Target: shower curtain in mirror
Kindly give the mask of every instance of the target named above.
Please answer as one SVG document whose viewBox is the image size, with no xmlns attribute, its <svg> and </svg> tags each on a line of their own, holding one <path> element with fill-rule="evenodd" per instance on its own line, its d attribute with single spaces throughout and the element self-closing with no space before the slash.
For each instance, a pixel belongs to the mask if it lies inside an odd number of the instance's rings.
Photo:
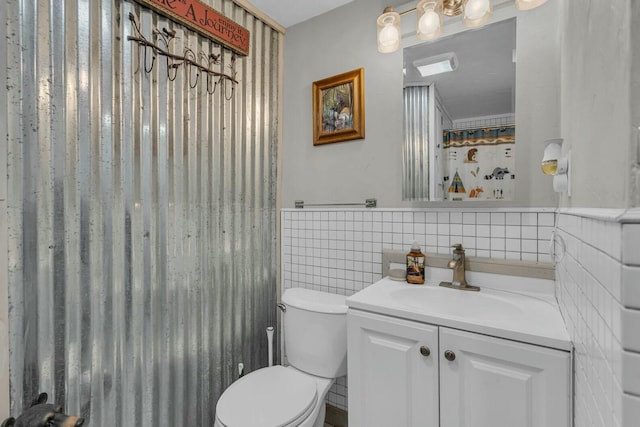
<svg viewBox="0 0 640 427">
<path fill-rule="evenodd" d="M 11 412 L 17 416 L 42 391 L 69 413 L 86 417 L 88 427 L 139 427 L 212 426 L 217 398 L 238 375 L 237 366 L 241 361 L 248 372 L 267 365 L 266 327 L 276 323 L 276 200 L 280 34 L 230 0 L 203 1 L 252 32 L 250 56 L 236 60 L 239 83 L 234 92 L 219 86 L 213 95 L 208 94 L 204 75 L 195 86 L 183 67 L 169 79 L 166 60 L 126 39 L 133 34 L 129 12 L 139 20 L 141 33 L 151 40 L 155 30 L 176 31 L 170 50 L 181 56 L 187 47 L 198 55 L 221 54 L 222 68 L 228 70 L 233 53 L 129 0 L 6 0 L 8 41 L 6 62 L 8 81 L 8 228 Z"/>
<path fill-rule="evenodd" d="M 443 132 L 443 141 L 445 161 L 444 183 L 445 193 L 445 199 L 456 201 L 479 200 L 512 200 L 514 195 L 516 174 L 515 165 L 515 125 L 488 127 L 472 129 L 448 130 Z"/>
</svg>

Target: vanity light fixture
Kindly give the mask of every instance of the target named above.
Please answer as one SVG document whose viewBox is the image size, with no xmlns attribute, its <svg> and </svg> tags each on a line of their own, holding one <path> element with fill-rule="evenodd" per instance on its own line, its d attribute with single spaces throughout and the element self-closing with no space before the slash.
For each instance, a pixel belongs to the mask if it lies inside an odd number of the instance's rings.
<svg viewBox="0 0 640 427">
<path fill-rule="evenodd" d="M 423 40 L 433 40 L 437 38 L 442 34 L 443 20 L 443 5 L 442 1 L 426 0 L 421 0 L 416 7 L 417 19 L 417 37 Z"/>
<path fill-rule="evenodd" d="M 485 24 L 491 17 L 493 12 L 492 1 L 490 0 L 467 0 L 464 10 L 463 19 L 463 24 L 467 27 L 479 27 Z"/>
<path fill-rule="evenodd" d="M 399 48 L 401 36 L 400 21 L 400 15 L 390 7 L 384 9 L 384 13 L 377 18 L 377 39 L 378 51 L 381 53 L 390 53 L 395 51 Z"/>
<path fill-rule="evenodd" d="M 478 27 L 484 25 L 491 18 L 493 11 L 492 0 L 420 0 L 415 8 L 401 13 L 396 13 L 392 7 L 385 7 L 383 14 L 377 18 L 377 39 L 378 51 L 382 53 L 390 53 L 395 51 L 400 47 L 401 35 L 400 21 L 401 16 L 415 11 L 417 15 L 417 21 L 416 36 L 422 40 L 435 40 L 443 33 L 444 16 L 453 17 L 463 14 L 462 23 L 468 27 Z M 548 0 L 515 0 L 516 7 L 520 10 L 530 10 L 543 4 Z"/>
</svg>

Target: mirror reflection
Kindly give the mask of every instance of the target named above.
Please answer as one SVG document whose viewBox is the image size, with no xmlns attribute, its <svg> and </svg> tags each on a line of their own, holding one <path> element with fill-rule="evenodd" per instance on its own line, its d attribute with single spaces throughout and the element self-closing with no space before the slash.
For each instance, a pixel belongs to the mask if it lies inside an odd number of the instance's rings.
<svg viewBox="0 0 640 427">
<path fill-rule="evenodd" d="M 431 43 L 424 43 L 404 49 L 404 90 L 403 199 L 416 201 L 439 200 L 462 201 L 512 200 L 515 189 L 515 102 L 516 21 L 514 17 L 479 29 L 466 31 Z"/>
</svg>

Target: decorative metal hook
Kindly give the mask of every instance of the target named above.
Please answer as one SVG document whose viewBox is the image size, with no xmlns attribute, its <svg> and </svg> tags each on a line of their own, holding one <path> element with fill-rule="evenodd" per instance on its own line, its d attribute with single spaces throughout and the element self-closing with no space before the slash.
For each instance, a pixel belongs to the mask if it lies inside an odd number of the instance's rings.
<svg viewBox="0 0 640 427">
<path fill-rule="evenodd" d="M 191 88 L 195 88 L 199 82 L 200 72 L 199 67 L 195 66 L 196 70 L 195 84 L 192 84 L 192 74 L 191 70 L 197 62 L 195 53 L 189 48 L 185 48 L 184 60 L 187 65 L 188 79 L 189 85 Z"/>
<path fill-rule="evenodd" d="M 160 31 L 156 29 L 152 30 L 152 42 L 144 37 L 140 30 L 140 26 L 133 13 L 129 13 L 129 18 L 135 35 L 128 35 L 127 39 L 138 43 L 138 51 L 135 74 L 143 67 L 139 64 L 144 63 L 144 69 L 146 73 L 151 73 L 155 65 L 157 55 L 166 56 L 167 74 L 168 80 L 173 81 L 177 78 L 179 66 L 184 65 L 188 83 L 191 88 L 196 88 L 199 82 L 200 75 L 203 71 L 207 76 L 206 90 L 211 96 L 215 91 L 218 84 L 231 83 L 231 94 L 227 95 L 229 91 L 225 88 L 224 98 L 229 100 L 233 97 L 235 86 L 238 82 L 236 78 L 235 65 L 236 56 L 232 54 L 230 67 L 231 73 L 225 74 L 222 70 L 217 71 L 214 66 L 220 64 L 223 53 L 222 49 L 218 55 L 212 53 L 206 54 L 201 51 L 197 54 L 187 46 L 182 56 L 171 52 L 169 48 L 172 40 L 176 37 L 176 32 L 164 28 Z M 148 60 L 148 49 L 151 49 L 151 61 Z M 140 54 L 140 49 L 144 49 L 144 55 Z M 192 69 L 195 68 L 195 75 Z"/>
<path fill-rule="evenodd" d="M 151 48 L 153 53 L 152 58 L 151 66 L 147 69 L 147 51 L 149 47 L 145 45 L 144 50 L 144 68 L 146 73 L 150 73 L 153 69 L 155 62 L 156 57 L 155 53 L 155 49 Z"/>
<path fill-rule="evenodd" d="M 189 72 L 189 85 L 192 89 L 197 87 L 199 80 L 200 75 L 200 71 L 196 68 L 197 72 L 196 75 L 195 82 L 192 86 L 191 81 L 191 72 Z M 191 64 L 190 67 L 191 69 Z"/>
<path fill-rule="evenodd" d="M 213 95 L 214 94 L 217 87 L 218 82 L 214 82 L 213 84 L 213 88 L 211 90 L 211 81 L 214 80 L 212 75 L 210 74 L 212 73 L 207 73 L 207 79 L 206 81 L 207 85 L 206 89 L 208 94 L 211 95 Z"/>
<path fill-rule="evenodd" d="M 143 37 L 136 19 L 134 14 L 130 12 L 129 15 L 129 19 L 131 22 L 133 27 L 136 32 L 138 37 Z"/>
<path fill-rule="evenodd" d="M 178 69 L 181 64 L 171 63 L 170 65 L 170 61 L 168 57 L 167 58 L 167 77 L 169 81 L 173 81 L 177 78 L 178 70 Z M 171 69 L 175 70 L 174 71 L 173 74 L 173 78 L 171 74 Z"/>
<path fill-rule="evenodd" d="M 228 97 L 226 96 L 227 92 L 226 85 L 227 87 L 227 82 L 223 82 L 224 92 L 224 96 L 227 101 L 231 100 L 233 98 L 235 86 L 235 83 L 231 82 L 231 95 Z"/>
<path fill-rule="evenodd" d="M 137 21 L 134 14 L 130 12 L 128 15 L 129 19 L 137 37 L 143 38 L 140 31 Z M 136 67 L 133 74 L 137 74 L 140 69 L 140 51 L 143 45 L 139 44 L 138 45 L 138 51 Z"/>
</svg>

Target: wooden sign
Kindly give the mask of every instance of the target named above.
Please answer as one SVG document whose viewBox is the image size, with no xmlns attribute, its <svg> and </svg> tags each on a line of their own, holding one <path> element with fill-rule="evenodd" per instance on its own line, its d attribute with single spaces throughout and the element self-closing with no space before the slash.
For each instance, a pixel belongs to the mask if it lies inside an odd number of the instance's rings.
<svg viewBox="0 0 640 427">
<path fill-rule="evenodd" d="M 249 46 L 250 34 L 248 30 L 197 0 L 134 0 L 139 3 L 146 6 L 167 17 L 178 22 L 210 39 L 227 47 L 237 53 L 243 56 L 247 56 L 249 52 Z"/>
</svg>

